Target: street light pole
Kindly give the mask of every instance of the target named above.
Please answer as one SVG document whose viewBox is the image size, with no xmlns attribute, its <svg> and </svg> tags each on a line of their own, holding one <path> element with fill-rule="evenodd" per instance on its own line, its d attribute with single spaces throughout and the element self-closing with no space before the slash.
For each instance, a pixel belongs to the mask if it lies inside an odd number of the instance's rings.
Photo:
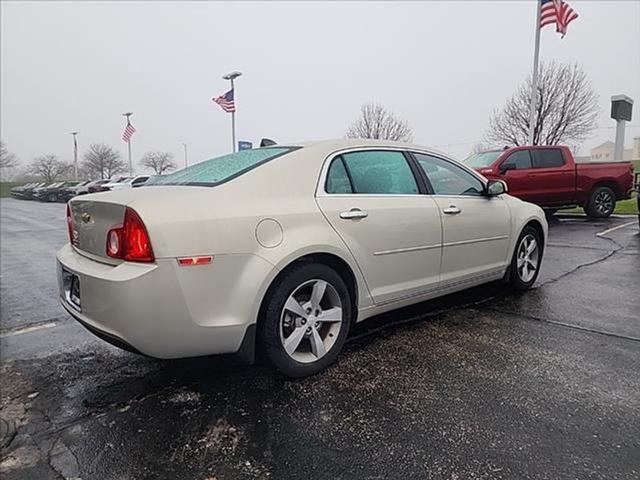
<svg viewBox="0 0 640 480">
<path fill-rule="evenodd" d="M 77 140 L 77 136 L 79 132 L 75 131 L 77 132 L 71 132 L 72 137 L 73 135 L 74 153 L 74 179 L 77 183 L 78 179 L 78 153 Z"/>
<path fill-rule="evenodd" d="M 128 148 L 128 152 L 129 172 L 129 177 L 133 176 L 132 158 L 131 149 L 131 138 L 129 135 L 129 138 L 127 142 Z M 130 116 L 134 113 L 132 112 L 127 112 L 122 114 L 125 116 L 127 120 L 127 127 L 130 123 Z"/>
<path fill-rule="evenodd" d="M 238 71 L 234 71 L 221 77 L 226 80 L 230 80 L 231 90 L 233 92 L 234 108 L 231 113 L 232 119 L 232 151 L 233 153 L 237 152 L 235 129 L 235 93 L 234 80 L 238 77 L 242 75 L 242 73 Z"/>
<path fill-rule="evenodd" d="M 183 142 L 182 145 L 183 145 L 184 153 L 184 157 L 185 169 L 188 165 L 188 157 L 187 148 L 187 144 Z"/>
</svg>

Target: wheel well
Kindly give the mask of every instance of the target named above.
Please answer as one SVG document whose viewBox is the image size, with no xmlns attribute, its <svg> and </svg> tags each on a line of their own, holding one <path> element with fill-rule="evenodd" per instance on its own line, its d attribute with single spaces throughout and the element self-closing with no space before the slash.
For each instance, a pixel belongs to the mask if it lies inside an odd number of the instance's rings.
<svg viewBox="0 0 640 480">
<path fill-rule="evenodd" d="M 616 197 L 616 200 L 620 200 L 622 197 L 622 192 L 620 192 L 619 187 L 617 183 L 613 181 L 601 181 L 594 185 L 589 193 L 586 203 L 588 203 L 592 194 L 594 190 L 600 187 L 607 187 L 611 189 L 614 193 Z"/>
<path fill-rule="evenodd" d="M 320 252 L 306 255 L 293 261 L 280 271 L 271 283 L 262 300 L 257 320 L 258 322 L 263 318 L 265 305 L 265 301 L 269 296 L 272 290 L 277 284 L 279 279 L 292 268 L 298 265 L 306 263 L 312 263 L 323 264 L 333 269 L 344 281 L 350 296 L 352 306 L 351 311 L 352 317 L 352 325 L 356 323 L 358 308 L 358 291 L 356 278 L 351 268 L 344 260 L 337 256 L 329 253 L 324 253 Z"/>
<path fill-rule="evenodd" d="M 535 229 L 538 233 L 542 242 L 542 246 L 544 249 L 544 230 L 542 225 L 539 221 L 535 220 L 531 220 L 524 226 L 530 226 Z"/>
</svg>

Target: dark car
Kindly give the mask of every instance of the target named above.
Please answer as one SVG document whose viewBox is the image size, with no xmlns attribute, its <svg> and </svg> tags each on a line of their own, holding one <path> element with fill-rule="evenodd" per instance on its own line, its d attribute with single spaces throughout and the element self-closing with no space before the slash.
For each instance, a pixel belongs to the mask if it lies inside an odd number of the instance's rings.
<svg viewBox="0 0 640 480">
<path fill-rule="evenodd" d="M 49 191 L 52 191 L 56 189 L 61 186 L 65 182 L 55 182 L 45 186 L 34 189 L 33 194 L 34 198 L 40 201 L 47 201 Z"/>
<path fill-rule="evenodd" d="M 32 200 L 36 198 L 36 196 L 40 190 L 50 185 L 45 182 L 41 182 L 23 191 L 23 199 Z"/>
<path fill-rule="evenodd" d="M 59 182 L 44 189 L 39 192 L 39 200 L 49 202 L 57 202 L 62 194 L 62 189 L 69 187 L 77 186 L 79 182 L 75 181 L 67 181 L 65 182 Z"/>
<path fill-rule="evenodd" d="M 67 186 L 61 188 L 59 192 L 57 201 L 62 202 L 66 202 L 77 195 L 78 195 L 78 189 L 87 185 L 92 182 L 89 180 L 87 180 L 82 182 Z"/>
<path fill-rule="evenodd" d="M 12 197 L 17 198 L 23 198 L 26 190 L 28 190 L 32 188 L 34 188 L 40 184 L 36 182 L 31 182 L 26 184 L 17 186 L 11 188 L 10 193 Z"/>
</svg>

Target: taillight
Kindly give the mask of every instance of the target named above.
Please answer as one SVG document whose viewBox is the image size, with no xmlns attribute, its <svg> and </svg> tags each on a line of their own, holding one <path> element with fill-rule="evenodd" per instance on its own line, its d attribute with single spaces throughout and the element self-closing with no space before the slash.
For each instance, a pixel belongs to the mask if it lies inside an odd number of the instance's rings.
<svg viewBox="0 0 640 480">
<path fill-rule="evenodd" d="M 70 243 L 73 244 L 73 218 L 71 213 L 71 209 L 69 203 L 67 203 L 66 210 L 66 218 L 68 230 L 69 240 Z"/>
<path fill-rule="evenodd" d="M 124 221 L 122 225 L 118 225 L 109 230 L 107 234 L 106 253 L 109 257 L 138 262 L 153 262 L 155 258 L 153 252 L 148 234 L 144 224 L 137 213 L 132 209 L 127 207 L 125 211 Z"/>
</svg>

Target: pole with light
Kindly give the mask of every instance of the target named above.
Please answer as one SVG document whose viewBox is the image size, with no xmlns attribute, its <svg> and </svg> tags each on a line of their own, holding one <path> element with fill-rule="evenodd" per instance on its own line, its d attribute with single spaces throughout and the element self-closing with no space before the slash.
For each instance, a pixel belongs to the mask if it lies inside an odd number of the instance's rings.
<svg viewBox="0 0 640 480">
<path fill-rule="evenodd" d="M 77 136 L 79 132 L 75 131 L 77 132 L 71 132 L 72 137 L 73 135 L 74 153 L 74 179 L 77 183 L 78 179 L 78 151 L 77 140 Z"/>
<path fill-rule="evenodd" d="M 182 141 L 182 145 L 184 150 L 184 159 L 185 169 L 188 165 L 188 161 L 187 144 L 183 142 Z"/>
<path fill-rule="evenodd" d="M 233 111 L 231 112 L 232 130 L 232 150 L 234 154 L 237 150 L 235 132 L 235 99 L 234 80 L 238 77 L 242 75 L 242 73 L 238 71 L 233 71 L 223 76 L 222 78 L 230 81 L 231 89 L 233 91 L 234 107 Z"/>
<path fill-rule="evenodd" d="M 127 141 L 128 149 L 129 174 L 129 176 L 133 176 L 132 158 L 131 147 L 131 139 L 129 134 L 129 137 Z M 134 113 L 132 112 L 126 112 L 122 114 L 125 116 L 127 120 L 127 127 L 124 128 L 127 128 L 130 124 L 130 116 Z"/>
</svg>

